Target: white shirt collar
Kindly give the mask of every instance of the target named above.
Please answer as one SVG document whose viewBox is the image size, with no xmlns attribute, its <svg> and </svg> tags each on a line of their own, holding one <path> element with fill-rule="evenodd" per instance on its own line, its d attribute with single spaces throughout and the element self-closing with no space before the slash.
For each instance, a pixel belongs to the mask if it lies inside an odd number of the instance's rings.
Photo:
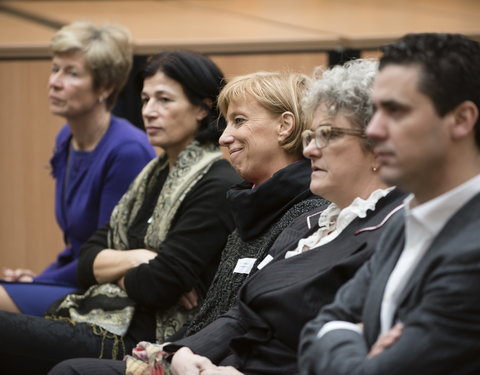
<svg viewBox="0 0 480 375">
<path fill-rule="evenodd" d="M 422 224 L 431 234 L 438 234 L 448 220 L 463 206 L 472 198 L 480 192 L 480 174 L 466 182 L 447 192 L 433 199 L 413 208 L 411 206 L 413 195 L 408 196 L 405 200 L 405 214 L 408 221 L 409 218 Z"/>
<path fill-rule="evenodd" d="M 391 328 L 400 297 L 405 287 L 411 278 L 414 271 L 423 258 L 430 247 L 432 242 L 451 217 L 474 196 L 480 192 L 480 174 L 461 185 L 431 200 L 413 208 L 411 207 L 414 194 L 410 195 L 404 200 L 405 204 L 405 244 L 401 254 L 387 282 L 382 301 L 380 316 L 381 333 L 387 332 Z"/>
</svg>

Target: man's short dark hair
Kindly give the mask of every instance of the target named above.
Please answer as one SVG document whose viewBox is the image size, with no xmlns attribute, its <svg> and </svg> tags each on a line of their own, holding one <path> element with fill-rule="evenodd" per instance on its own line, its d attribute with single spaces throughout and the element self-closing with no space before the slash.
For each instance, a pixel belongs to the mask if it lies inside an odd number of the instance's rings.
<svg viewBox="0 0 480 375">
<path fill-rule="evenodd" d="M 423 33 L 419 34 L 407 34 L 395 43 L 382 47 L 383 55 L 380 60 L 379 70 L 390 64 L 409 65 L 419 65 L 422 72 L 418 89 L 431 99 L 438 114 L 442 117 L 464 101 L 472 101 L 480 110 L 480 44 L 461 34 L 431 33 Z M 475 133 L 476 143 L 480 148 L 480 116 L 475 125 Z"/>
</svg>

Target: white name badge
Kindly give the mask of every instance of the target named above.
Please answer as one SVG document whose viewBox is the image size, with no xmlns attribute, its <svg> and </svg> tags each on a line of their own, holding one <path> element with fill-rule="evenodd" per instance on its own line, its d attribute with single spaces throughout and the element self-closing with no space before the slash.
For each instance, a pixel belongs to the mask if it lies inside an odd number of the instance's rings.
<svg viewBox="0 0 480 375">
<path fill-rule="evenodd" d="M 254 264 L 256 260 L 256 258 L 242 258 L 238 260 L 234 270 L 233 273 L 249 274 L 252 269 Z"/>
<path fill-rule="evenodd" d="M 263 268 L 273 260 L 273 258 L 269 253 L 258 265 L 257 267 L 260 271 Z"/>
</svg>

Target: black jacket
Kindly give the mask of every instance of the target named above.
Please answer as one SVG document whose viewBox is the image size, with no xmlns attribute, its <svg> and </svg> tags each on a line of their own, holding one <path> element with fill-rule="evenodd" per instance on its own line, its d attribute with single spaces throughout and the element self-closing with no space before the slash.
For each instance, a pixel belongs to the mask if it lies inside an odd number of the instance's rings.
<svg viewBox="0 0 480 375">
<path fill-rule="evenodd" d="M 176 342 L 166 350 L 173 350 L 180 346 L 188 346 L 196 353 L 208 357 L 216 364 L 233 366 L 246 375 L 289 374 L 297 374 L 297 350 L 300 332 L 304 324 L 316 316 L 320 308 L 332 301 L 338 288 L 354 275 L 357 269 L 370 257 L 377 242 L 386 225 L 379 225 L 390 212 L 401 204 L 405 194 L 395 189 L 378 202 L 374 212 L 370 211 L 364 219 L 357 218 L 332 242 L 290 258 L 284 260 L 284 251 L 277 254 L 275 259 L 263 269 L 249 278 L 240 290 L 238 303 L 224 315 L 196 334 Z M 379 226 L 373 230 L 358 230 Z"/>
</svg>

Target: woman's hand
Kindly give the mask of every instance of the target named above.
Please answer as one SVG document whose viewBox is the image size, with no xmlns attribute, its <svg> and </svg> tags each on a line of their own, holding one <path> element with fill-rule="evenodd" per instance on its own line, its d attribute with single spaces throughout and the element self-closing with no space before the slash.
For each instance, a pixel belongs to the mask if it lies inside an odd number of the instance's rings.
<svg viewBox="0 0 480 375">
<path fill-rule="evenodd" d="M 16 282 L 32 282 L 34 277 L 37 275 L 32 271 L 28 269 L 16 268 L 18 269 L 12 269 L 7 267 L 3 267 L 3 278 L 5 281 Z"/>
<path fill-rule="evenodd" d="M 124 250 L 103 249 L 96 257 L 93 264 L 93 269 L 94 275 L 98 283 L 101 284 L 112 282 L 114 283 L 119 281 L 124 276 L 127 271 L 140 265 L 148 262 L 157 256 L 157 252 L 145 249 Z"/>
<path fill-rule="evenodd" d="M 134 268 L 142 264 L 147 263 L 151 260 L 155 258 L 158 254 L 154 251 L 149 250 L 145 249 L 137 249 L 133 250 L 123 251 L 123 252 L 128 254 L 128 259 L 130 263 L 130 268 Z"/>
<path fill-rule="evenodd" d="M 194 354 L 188 347 L 182 347 L 175 353 L 172 359 L 170 368 L 173 375 L 197 375 L 201 374 L 208 369 L 215 368 L 215 367 L 208 358 L 198 355 Z"/>
<path fill-rule="evenodd" d="M 186 293 L 181 297 L 178 304 L 187 310 L 190 310 L 198 306 L 199 297 L 198 292 L 194 289 L 192 289 L 192 290 Z"/>
</svg>

